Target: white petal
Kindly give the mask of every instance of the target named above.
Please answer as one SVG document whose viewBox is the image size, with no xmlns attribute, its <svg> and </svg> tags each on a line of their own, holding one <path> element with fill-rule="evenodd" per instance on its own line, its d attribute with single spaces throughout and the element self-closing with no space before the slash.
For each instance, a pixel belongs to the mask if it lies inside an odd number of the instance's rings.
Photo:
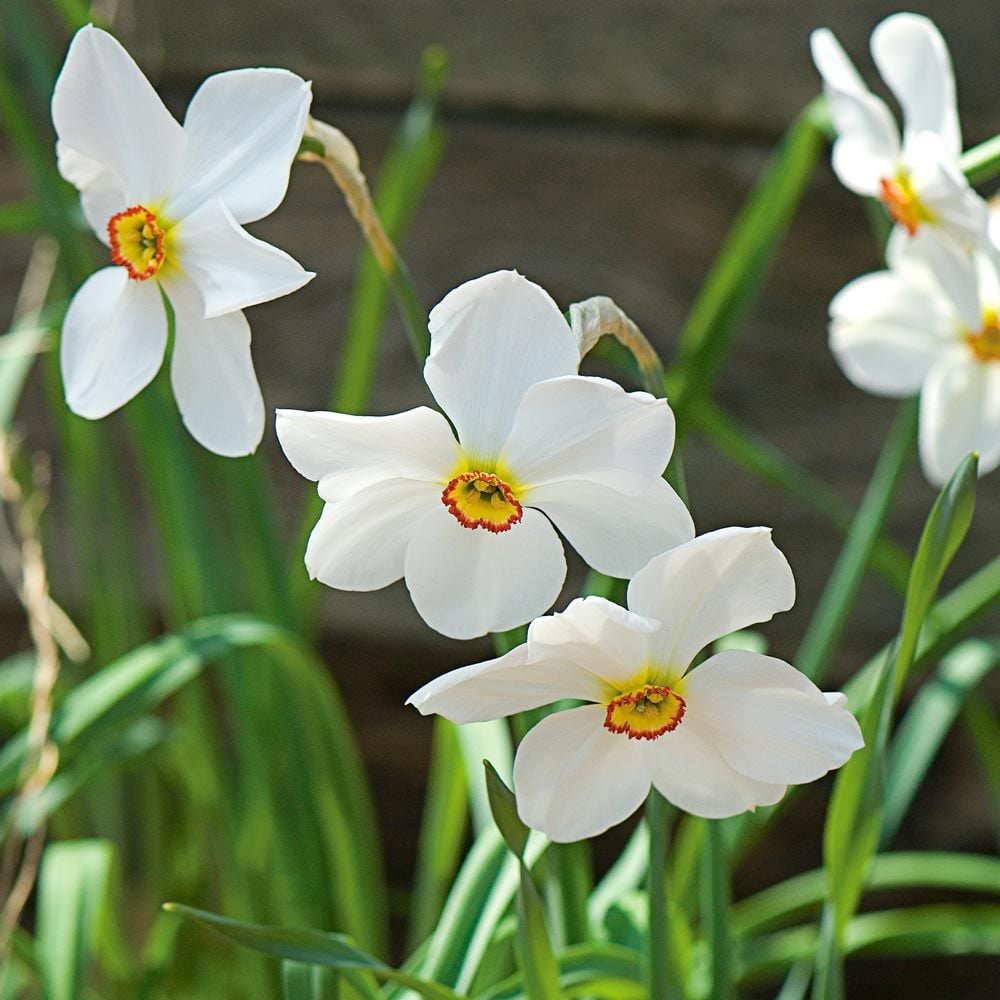
<svg viewBox="0 0 1000 1000">
<path fill-rule="evenodd" d="M 204 305 L 197 287 L 185 277 L 175 273 L 164 283 L 175 314 L 175 335 L 171 366 L 171 379 L 175 396 L 185 425 L 194 438 L 208 450 L 227 457 L 243 456 L 255 451 L 262 437 L 264 425 L 264 404 L 251 357 L 251 331 L 242 311 L 211 319 L 204 318 Z"/>
<path fill-rule="evenodd" d="M 502 465 L 513 470 L 519 482 L 531 487 L 570 480 L 587 480 L 630 493 L 641 493 L 664 471 L 674 446 L 674 417 L 665 399 L 656 399 L 647 393 L 627 393 L 617 383 L 599 378 L 568 376 L 540 382 L 530 387 L 524 395 L 500 459 Z"/>
<path fill-rule="evenodd" d="M 184 152 L 185 134 L 124 48 L 108 33 L 88 25 L 75 34 L 53 92 L 52 115 L 59 141 L 111 172 L 123 185 L 129 204 L 142 203 L 150 207 L 168 194 L 177 175 Z"/>
<path fill-rule="evenodd" d="M 463 527 L 439 500 L 434 509 L 415 524 L 413 537 L 405 556 L 405 580 L 417 611 L 434 630 L 453 638 L 472 638 L 494 631 L 508 630 L 537 617 L 554 603 L 565 579 L 566 565 L 561 543 L 549 522 L 539 512 L 525 508 L 522 520 L 503 534 Z"/>
<path fill-rule="evenodd" d="M 574 599 L 563 612 L 535 619 L 529 627 L 527 641 L 531 661 L 541 663 L 570 661 L 600 681 L 603 692 L 613 696 L 645 683 L 644 671 L 649 661 L 650 640 L 662 627 L 658 621 L 639 616 L 603 598 L 590 596 Z"/>
<path fill-rule="evenodd" d="M 863 276 L 847 285 L 831 302 L 830 346 L 842 370 L 853 383 L 866 391 L 889 396 L 910 396 L 918 392 L 932 364 L 957 336 L 957 319 L 949 301 L 942 296 L 915 286 L 895 273 L 884 271 Z"/>
<path fill-rule="evenodd" d="M 871 36 L 872 55 L 881 75 L 902 107 L 906 132 L 929 131 L 936 133 L 944 140 L 952 157 L 957 160 L 962 146 L 956 99 L 954 73 L 946 44 L 938 29 L 928 18 L 910 13 L 899 13 L 887 18 L 876 27 Z"/>
<path fill-rule="evenodd" d="M 523 644 L 501 657 L 448 672 L 425 685 L 406 700 L 424 715 L 439 714 L 458 724 L 492 720 L 546 705 L 565 698 L 599 702 L 604 688 L 592 674 L 570 661 L 558 659 L 529 661 L 528 644 Z"/>
<path fill-rule="evenodd" d="M 528 826 L 540 830 L 554 842 L 570 842 L 595 836 L 624 820 L 641 805 L 649 791 L 650 777 L 641 748 L 634 742 L 606 730 L 603 725 L 605 710 L 602 706 L 585 706 L 556 713 L 545 718 L 526 735 L 517 750 L 513 777 L 519 815 Z"/>
<path fill-rule="evenodd" d="M 663 622 L 663 631 L 656 637 L 657 661 L 666 667 L 682 670 L 690 665 L 696 654 L 716 639 L 765 620 L 793 606 L 795 593 L 794 580 L 786 559 L 772 542 L 770 528 L 727 528 L 707 533 L 656 558 L 634 576 L 628 588 L 628 606 L 637 613 Z"/>
<path fill-rule="evenodd" d="M 697 719 L 685 716 L 677 728 L 654 741 L 645 750 L 653 784 L 661 794 L 676 806 L 694 815 L 709 818 L 724 818 L 780 801 L 787 786 L 762 782 L 748 777 L 735 769 L 724 759 L 714 744 L 711 732 L 698 726 Z"/>
<path fill-rule="evenodd" d="M 957 347 L 932 368 L 923 389 L 920 407 L 919 450 L 924 473 L 935 486 L 942 486 L 965 457 L 973 451 L 979 452 L 979 475 L 983 474 L 1000 465 L 1000 364 L 978 362 L 964 346 Z"/>
<path fill-rule="evenodd" d="M 832 162 L 838 177 L 845 186 L 859 194 L 871 196 L 878 194 L 880 180 L 895 175 L 900 152 L 899 131 L 886 104 L 868 90 L 832 32 L 825 28 L 814 31 L 810 38 L 813 60 L 824 81 L 824 89 L 838 137 L 834 146 Z"/>
<path fill-rule="evenodd" d="M 729 765 L 741 773 L 762 782 L 784 785 L 809 782 L 844 764 L 863 743 L 859 724 L 842 703 L 830 700 L 800 672 L 780 659 L 732 649 L 712 657 L 689 674 L 685 682 L 686 713 L 682 728 L 690 717 L 697 718 L 698 729 L 711 731 L 713 743 Z"/>
<path fill-rule="evenodd" d="M 261 68 L 229 71 L 208 77 L 192 98 L 183 124 L 188 147 L 174 197 L 166 213 L 173 218 L 182 218 L 206 201 L 218 196 L 239 223 L 245 224 L 272 214 L 285 196 L 291 167 L 300 145 L 311 100 L 310 85 L 292 72 L 281 69 Z"/>
<path fill-rule="evenodd" d="M 162 362 L 167 340 L 167 319 L 157 282 L 130 280 L 123 268 L 116 266 L 100 270 L 86 280 L 71 301 L 64 320 L 60 350 L 61 366 L 67 403 L 73 412 L 92 419 L 100 418 L 117 409 L 133 397 L 154 378 Z"/>
<path fill-rule="evenodd" d="M 979 293 L 979 283 L 976 265 L 971 253 L 946 235 L 929 226 L 922 226 L 914 236 L 906 237 L 913 253 L 922 256 L 943 294 L 947 297 L 959 319 L 967 328 L 976 329 L 981 325 L 982 315 Z"/>
<path fill-rule="evenodd" d="M 416 525 L 432 504 L 440 502 L 437 492 L 430 484 L 404 479 L 390 479 L 375 483 L 345 499 L 326 504 L 320 518 L 309 539 L 305 559 L 311 577 L 337 589 L 356 591 L 377 590 L 401 578 L 404 571 L 404 557 Z"/>
<path fill-rule="evenodd" d="M 124 187 L 117 177 L 96 161 L 86 157 L 61 142 L 57 142 L 57 161 L 60 174 L 81 191 L 81 208 L 94 233 L 105 245 L 110 245 L 107 227 L 111 216 L 129 207 Z"/>
<path fill-rule="evenodd" d="M 520 402 L 531 385 L 546 379 L 576 373 L 579 360 L 576 337 L 549 295 L 540 287 L 513 271 L 501 271 L 467 282 L 449 293 L 430 313 L 431 350 L 424 368 L 424 378 L 439 404 L 451 420 L 463 446 L 477 461 L 494 462 L 509 434 Z"/>
<path fill-rule="evenodd" d="M 598 483 L 583 481 L 553 483 L 533 489 L 525 495 L 524 502 L 541 509 L 590 566 L 602 573 L 619 578 L 630 578 L 655 556 L 694 538 L 694 526 L 689 512 L 672 488 L 663 479 L 654 479 L 644 493 L 637 496 L 628 495 Z"/>
<path fill-rule="evenodd" d="M 172 244 L 168 252 L 176 255 L 176 264 L 197 284 L 205 302 L 207 318 L 215 317 L 289 294 L 306 284 L 315 274 L 305 270 L 285 252 L 250 235 L 234 219 L 224 204 L 217 199 L 205 203 L 181 221 L 169 234 Z"/>
<path fill-rule="evenodd" d="M 439 494 L 457 463 L 457 445 L 447 422 L 441 414 L 426 407 L 419 407 L 399 414 L 375 417 L 278 409 L 276 427 L 279 441 L 289 461 L 301 475 L 320 484 L 320 494 L 328 501 L 342 498 L 383 479 L 402 478 L 437 483 Z"/>
</svg>

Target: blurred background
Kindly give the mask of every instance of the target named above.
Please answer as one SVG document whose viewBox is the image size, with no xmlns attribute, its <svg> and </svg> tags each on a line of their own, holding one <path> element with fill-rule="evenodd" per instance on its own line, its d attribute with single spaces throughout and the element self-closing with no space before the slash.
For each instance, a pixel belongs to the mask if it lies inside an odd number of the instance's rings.
<svg viewBox="0 0 1000 1000">
<path fill-rule="evenodd" d="M 100 11 L 179 118 L 198 83 L 209 73 L 240 66 L 282 65 L 313 81 L 315 116 L 338 126 L 355 142 L 373 185 L 401 114 L 414 91 L 424 48 L 440 42 L 449 62 L 442 117 L 447 146 L 399 245 L 428 308 L 461 281 L 500 268 L 514 267 L 546 288 L 562 307 L 595 294 L 608 294 L 636 321 L 669 364 L 684 317 L 743 200 L 781 134 L 820 88 L 807 51 L 810 29 L 829 25 L 877 90 L 866 46 L 870 30 L 892 8 L 877 0 L 617 0 L 516 0 L 459 4 L 436 0 L 170 1 L 123 0 Z M 837 183 L 823 157 L 773 266 L 769 283 L 742 326 L 714 397 L 724 410 L 817 475 L 855 506 L 870 476 L 897 405 L 862 394 L 842 376 L 826 346 L 826 308 L 833 293 L 880 263 L 863 205 Z M 319 593 L 322 652 L 355 720 L 384 833 L 390 885 L 407 886 L 412 869 L 430 744 L 431 724 L 403 706 L 404 697 L 433 675 L 492 654 L 488 642 L 449 642 L 423 626 L 399 584 L 376 594 Z M 250 310 L 255 360 L 268 407 L 327 408 L 347 325 L 361 241 L 353 220 L 323 170 L 299 163 L 284 206 L 253 230 L 319 274 L 302 292 Z M 692 513 L 700 532 L 731 524 L 770 524 L 799 581 L 797 607 L 764 628 L 774 654 L 791 659 L 836 557 L 842 539 L 826 520 L 748 473 L 695 430 L 684 453 Z M 997 826 L 985 780 L 966 736 L 955 730 L 896 840 L 899 847 L 995 851 Z M 1000 9 L 989 0 L 915 4 L 937 22 L 952 48 L 966 147 L 1000 132 L 996 69 L 1000 55 Z M 89 584 L 80 571 L 44 378 L 35 372 L 15 418 L 29 450 L 52 453 L 53 499 L 46 525 L 54 586 L 71 613 L 83 606 Z M 902 972 L 874 963 L 852 963 L 849 996 L 988 996 L 1000 964 L 980 958 L 913 962 Z M 829 790 L 824 783 L 802 796 L 783 819 L 770 851 L 739 870 L 737 896 L 820 862 L 821 807 Z M 900 597 L 870 576 L 830 675 L 833 683 L 850 675 L 895 633 Z M 369 412 L 386 414 L 430 401 L 396 317 L 390 310 Z M 974 522 L 943 589 L 998 554 L 1000 472 L 981 481 Z M 935 495 L 913 463 L 892 513 L 889 533 L 910 552 Z M 283 460 L 269 426 L 263 448 L 290 549 L 308 489 Z M 143 601 L 152 622 L 163 621 L 165 597 L 149 515 L 140 494 L 134 499 L 145 561 Z M 10 317 L 34 238 L 6 236 L 0 262 L 0 316 Z M 13 593 L 0 589 L 0 656 L 28 644 L 22 615 Z M 6 137 L 0 137 L 0 202 L 26 197 L 30 183 Z M 60 62 L 69 34 L 56 15 L 46 16 L 44 43 Z M 116 454 L 126 481 L 136 482 L 131 451 L 124 444 Z M 113 441 L 125 441 L 120 416 L 101 425 Z M 15 5 L 7 4 L 2 32 L 16 31 Z M 119 529 L 111 520 L 91 525 L 97 539 Z M 584 573 L 576 565 L 567 587 L 578 588 Z"/>
</svg>

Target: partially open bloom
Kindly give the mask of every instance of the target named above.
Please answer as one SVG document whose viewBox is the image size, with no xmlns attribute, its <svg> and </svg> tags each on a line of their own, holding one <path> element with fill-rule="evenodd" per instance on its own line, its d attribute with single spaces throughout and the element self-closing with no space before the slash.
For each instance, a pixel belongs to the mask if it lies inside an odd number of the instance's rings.
<svg viewBox="0 0 1000 1000">
<path fill-rule="evenodd" d="M 856 278 L 835 296 L 830 305 L 830 344 L 843 372 L 860 388 L 882 396 L 903 397 L 920 393 L 919 451 L 924 472 L 932 483 L 940 487 L 969 452 L 978 451 L 980 476 L 1000 465 L 1000 278 L 996 253 L 979 251 L 970 256 L 963 267 L 941 269 L 936 259 L 923 257 L 907 242 L 892 240 L 888 250 L 889 269 Z"/>
<path fill-rule="evenodd" d="M 764 528 L 729 528 L 703 535 L 652 560 L 629 583 L 627 610 L 595 596 L 573 601 L 565 612 L 533 621 L 525 644 L 497 659 L 455 670 L 427 684 L 408 700 L 423 714 L 437 713 L 457 723 L 490 720 L 570 698 L 589 703 L 548 715 L 525 736 L 517 750 L 513 774 L 518 810 L 523 822 L 561 843 L 594 836 L 628 817 L 644 800 L 652 786 L 681 809 L 700 816 L 719 819 L 779 801 L 788 785 L 812 781 L 844 763 L 864 742 L 842 694 L 824 694 L 789 664 L 769 656 L 737 650 L 721 652 L 690 670 L 699 652 L 716 639 L 789 609 L 795 599 L 792 571 Z"/>
<path fill-rule="evenodd" d="M 830 30 L 821 28 L 811 35 L 812 57 L 823 79 L 825 92 L 838 136 L 833 151 L 833 167 L 842 183 L 855 193 L 879 199 L 902 231 L 928 245 L 928 253 L 954 259 L 985 239 L 986 209 L 983 200 L 970 188 L 958 165 L 962 144 L 951 61 L 944 40 L 931 20 L 918 15 L 901 12 L 882 21 L 871 35 L 871 50 L 876 66 L 902 108 L 904 125 L 902 139 L 891 111 L 865 84 Z"/>
<path fill-rule="evenodd" d="M 547 292 L 516 273 L 505 270 L 470 281 L 449 293 L 430 315 L 431 349 L 423 371 L 426 382 L 448 418 L 424 406 L 385 418 L 278 410 L 277 433 L 287 457 L 302 475 L 317 482 L 326 506 L 309 542 L 305 560 L 311 575 L 334 588 L 373 591 L 404 577 L 415 606 L 426 622 L 444 635 L 465 639 L 518 626 L 550 608 L 562 587 L 567 567 L 554 524 L 591 566 L 612 576 L 629 577 L 655 554 L 693 537 L 693 526 L 687 510 L 661 476 L 673 449 L 674 421 L 667 403 L 643 392 L 628 393 L 612 381 L 578 376 L 578 340 Z"/>
<path fill-rule="evenodd" d="M 254 451 L 263 433 L 264 408 L 250 353 L 250 330 L 241 309 L 293 292 L 313 276 L 282 251 L 250 235 L 241 225 L 270 215 L 283 199 L 310 105 L 310 86 L 296 75 L 281 69 L 247 69 L 215 74 L 203 83 L 189 104 L 183 127 L 174 119 L 127 52 L 109 34 L 88 25 L 74 36 L 51 101 L 61 173 L 80 190 L 83 211 L 94 232 L 109 248 L 112 265 L 92 275 L 77 292 L 66 315 L 61 344 L 61 363 L 68 405 L 76 413 L 95 420 L 122 406 L 151 381 L 163 362 L 168 333 L 165 293 L 176 319 L 170 378 L 184 422 L 194 437 L 213 452 L 236 456 Z"/>
</svg>

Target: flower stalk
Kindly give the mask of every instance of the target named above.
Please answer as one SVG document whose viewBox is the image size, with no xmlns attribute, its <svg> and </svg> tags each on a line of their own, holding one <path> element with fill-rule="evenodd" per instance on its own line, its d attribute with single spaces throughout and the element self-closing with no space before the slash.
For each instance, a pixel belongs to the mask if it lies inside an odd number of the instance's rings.
<svg viewBox="0 0 1000 1000">
<path fill-rule="evenodd" d="M 339 129 L 310 117 L 297 157 L 302 161 L 319 163 L 326 169 L 342 194 L 391 289 L 418 364 L 426 358 L 430 344 L 426 313 L 405 263 L 385 229 L 377 213 L 366 178 L 360 167 L 360 159 L 354 145 Z"/>
</svg>

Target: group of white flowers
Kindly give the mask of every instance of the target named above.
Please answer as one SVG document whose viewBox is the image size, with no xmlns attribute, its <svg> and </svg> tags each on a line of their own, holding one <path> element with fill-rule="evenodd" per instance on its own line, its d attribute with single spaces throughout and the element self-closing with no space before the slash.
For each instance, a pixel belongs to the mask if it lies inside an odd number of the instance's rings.
<svg viewBox="0 0 1000 1000">
<path fill-rule="evenodd" d="M 569 699 L 586 704 L 548 715 L 521 741 L 513 773 L 519 812 L 525 822 L 561 842 L 595 835 L 631 814 L 653 788 L 698 816 L 724 817 L 779 800 L 788 785 L 810 781 L 843 764 L 863 740 L 842 694 L 824 694 L 787 662 L 746 651 L 722 651 L 692 669 L 711 642 L 791 608 L 795 588 L 790 568 L 765 528 L 730 528 L 697 537 L 688 509 L 662 477 L 673 450 L 674 418 L 667 401 L 578 373 L 583 344 L 546 291 L 511 270 L 470 280 L 449 293 L 429 314 L 431 345 L 423 376 L 442 413 L 424 406 L 384 418 L 279 409 L 277 436 L 295 470 L 316 483 L 325 505 L 305 553 L 309 574 L 331 587 L 368 592 L 403 579 L 425 622 L 448 637 L 470 638 L 530 623 L 527 642 L 497 659 L 451 671 L 414 693 L 409 703 L 458 723 L 495 719 Z M 113 261 L 78 290 L 66 314 L 60 350 L 67 402 L 74 412 L 97 419 L 122 406 L 156 377 L 173 331 L 170 377 L 184 423 L 200 444 L 224 456 L 248 455 L 261 441 L 265 419 L 243 308 L 293 292 L 312 277 L 287 254 L 251 236 L 242 226 L 274 212 L 282 200 L 309 116 L 310 85 L 284 69 L 245 69 L 210 76 L 194 96 L 182 126 L 173 118 L 127 52 L 106 32 L 87 26 L 74 37 L 52 100 L 60 169 L 79 189 L 85 216 Z M 989 241 L 987 209 L 959 172 L 960 138 L 950 63 L 942 39 L 926 18 L 897 14 L 873 34 L 873 56 L 906 116 L 902 144 L 886 105 L 868 91 L 829 31 L 814 34 L 813 47 L 839 135 L 833 165 L 847 187 L 882 200 L 898 225 L 889 246 L 889 270 L 857 280 L 832 303 L 831 343 L 847 375 L 866 389 L 896 396 L 922 391 L 921 452 L 928 476 L 940 483 L 967 452 L 979 450 L 982 471 L 1000 463 L 1000 253 Z M 567 573 L 560 533 L 596 571 L 629 580 L 628 610 L 598 597 L 575 600 L 561 613 L 540 617 L 557 601 Z"/>
</svg>

